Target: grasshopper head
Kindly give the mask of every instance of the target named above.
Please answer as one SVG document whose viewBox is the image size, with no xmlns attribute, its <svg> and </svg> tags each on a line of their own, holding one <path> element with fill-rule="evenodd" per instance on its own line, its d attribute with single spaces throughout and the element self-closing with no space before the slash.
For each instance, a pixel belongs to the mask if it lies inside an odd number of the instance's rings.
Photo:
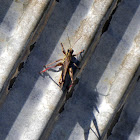
<svg viewBox="0 0 140 140">
<path fill-rule="evenodd" d="M 70 47 L 67 51 L 67 54 L 73 54 L 74 50 L 71 48 Z"/>
</svg>

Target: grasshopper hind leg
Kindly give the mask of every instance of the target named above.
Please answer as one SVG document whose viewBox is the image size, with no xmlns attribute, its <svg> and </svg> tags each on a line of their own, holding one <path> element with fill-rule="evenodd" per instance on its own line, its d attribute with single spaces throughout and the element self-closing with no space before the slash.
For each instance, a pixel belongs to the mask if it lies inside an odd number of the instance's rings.
<svg viewBox="0 0 140 140">
<path fill-rule="evenodd" d="M 72 86 L 74 82 L 73 73 L 73 69 L 71 68 L 69 68 L 69 73 L 71 80 L 72 83 L 71 84 Z"/>
<path fill-rule="evenodd" d="M 61 76 L 59 80 L 59 84 L 60 86 L 64 84 L 61 83 L 64 83 L 63 76 L 63 68 L 62 71 Z"/>
<path fill-rule="evenodd" d="M 71 82 L 70 88 L 72 86 L 74 82 L 73 74 L 73 70 L 74 69 L 70 68 L 68 70 L 71 80 L 72 84 Z M 62 86 L 64 82 L 63 77 L 63 71 L 59 80 L 59 85 Z"/>
<path fill-rule="evenodd" d="M 44 69 L 46 70 L 41 71 L 40 74 L 52 68 L 54 68 L 58 66 L 63 66 L 63 63 L 61 62 L 59 63 L 54 66 L 48 67 Z"/>
</svg>

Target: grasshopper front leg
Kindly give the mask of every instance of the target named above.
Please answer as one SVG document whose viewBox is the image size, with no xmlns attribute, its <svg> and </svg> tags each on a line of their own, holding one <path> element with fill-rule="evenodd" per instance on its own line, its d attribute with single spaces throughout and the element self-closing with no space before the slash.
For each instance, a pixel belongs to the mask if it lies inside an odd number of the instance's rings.
<svg viewBox="0 0 140 140">
<path fill-rule="evenodd" d="M 79 69 L 80 69 L 77 65 L 76 63 L 73 63 L 76 68 Z"/>
<path fill-rule="evenodd" d="M 64 48 L 62 43 L 61 42 L 62 51 L 66 56 L 66 52 Z"/>
<path fill-rule="evenodd" d="M 71 56 L 76 56 L 85 51 L 83 50 L 78 53 Z"/>
</svg>

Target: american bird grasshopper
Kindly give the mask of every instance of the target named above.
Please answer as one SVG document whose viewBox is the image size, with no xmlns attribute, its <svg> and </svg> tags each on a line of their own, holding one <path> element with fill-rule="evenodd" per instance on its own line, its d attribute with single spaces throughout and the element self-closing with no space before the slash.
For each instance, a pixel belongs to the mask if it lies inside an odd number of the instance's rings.
<svg viewBox="0 0 140 140">
<path fill-rule="evenodd" d="M 77 63 L 72 62 L 72 59 L 73 57 L 78 55 L 84 51 L 85 50 L 83 50 L 76 54 L 73 54 L 74 50 L 70 47 L 67 51 L 67 53 L 65 50 L 62 43 L 61 42 L 62 51 L 64 55 L 64 58 L 63 59 L 59 59 L 51 63 L 44 66 L 45 68 L 44 70 L 39 73 L 42 73 L 50 69 L 58 66 L 62 66 L 62 72 L 59 82 L 60 87 L 62 88 L 65 81 L 65 79 L 67 72 L 69 73 L 71 80 L 72 84 L 71 82 L 70 88 L 72 86 L 74 82 L 73 73 L 72 65 L 74 65 L 76 68 L 81 69 L 75 64 Z M 56 65 L 49 67 L 47 67 L 57 62 L 59 62 L 59 63 L 56 64 Z M 58 61 L 63 61 L 61 62 Z"/>
</svg>

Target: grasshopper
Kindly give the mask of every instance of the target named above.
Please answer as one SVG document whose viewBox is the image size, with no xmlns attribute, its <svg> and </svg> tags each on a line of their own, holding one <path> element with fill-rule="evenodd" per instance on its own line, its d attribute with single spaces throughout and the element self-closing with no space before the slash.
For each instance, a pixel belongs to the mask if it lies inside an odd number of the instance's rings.
<svg viewBox="0 0 140 140">
<path fill-rule="evenodd" d="M 69 73 L 71 80 L 72 84 L 71 82 L 70 88 L 72 86 L 74 82 L 73 74 L 72 63 L 76 68 L 81 69 L 75 64 L 77 63 L 72 62 L 72 59 L 73 57 L 78 55 L 84 51 L 85 50 L 83 50 L 76 54 L 73 54 L 74 50 L 70 47 L 67 51 L 67 53 L 65 50 L 62 43 L 61 42 L 62 51 L 64 55 L 64 58 L 63 59 L 59 59 L 51 63 L 44 66 L 45 68 L 44 70 L 39 73 L 42 73 L 50 69 L 58 66 L 62 66 L 62 73 L 59 81 L 59 85 L 62 89 L 62 87 L 65 81 L 65 79 L 67 72 Z M 56 65 L 49 67 L 47 67 L 57 62 L 59 62 L 59 63 L 56 64 Z M 63 61 L 61 62 L 58 61 Z"/>
</svg>

